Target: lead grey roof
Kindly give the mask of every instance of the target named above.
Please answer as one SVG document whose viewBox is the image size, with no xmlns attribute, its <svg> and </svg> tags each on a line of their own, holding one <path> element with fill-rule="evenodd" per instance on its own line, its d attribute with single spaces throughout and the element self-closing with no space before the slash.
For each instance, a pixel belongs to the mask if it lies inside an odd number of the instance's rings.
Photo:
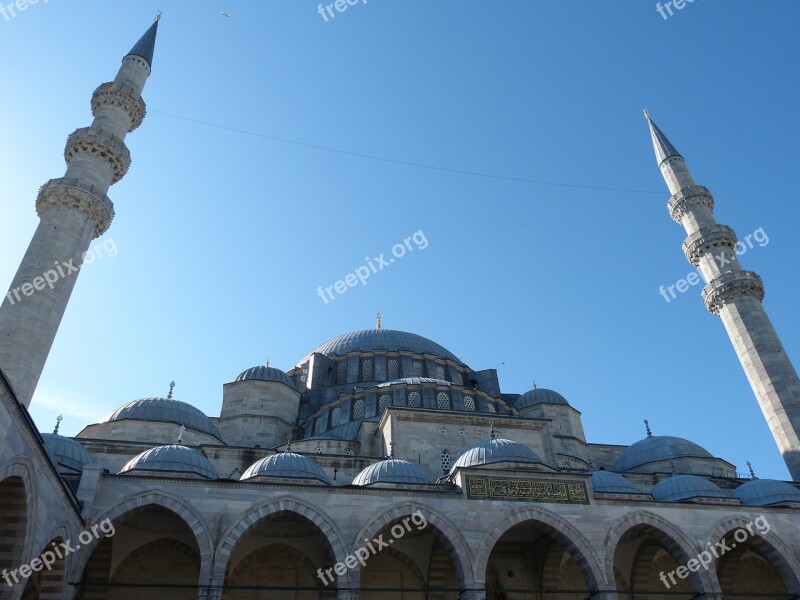
<svg viewBox="0 0 800 600">
<path fill-rule="evenodd" d="M 388 459 L 370 465 L 361 471 L 353 480 L 353 485 L 366 486 L 377 483 L 416 484 L 430 484 L 431 480 L 420 467 L 407 461 L 398 459 Z"/>
<path fill-rule="evenodd" d="M 241 476 L 239 480 L 245 480 L 262 477 L 292 478 L 301 479 L 314 479 L 331 486 L 330 480 L 319 465 L 310 458 L 291 452 L 282 452 L 261 459 L 249 467 Z"/>
<path fill-rule="evenodd" d="M 479 443 L 462 454 L 454 464 L 450 472 L 454 472 L 456 468 L 476 466 L 495 463 L 504 462 L 543 463 L 540 457 L 529 448 L 519 443 L 505 439 L 497 438 Z"/>
<path fill-rule="evenodd" d="M 645 114 L 650 128 L 651 136 L 657 160 L 659 165 L 668 158 L 676 156 L 680 157 L 681 155 L 671 143 L 665 135 L 656 125 L 648 113 Z"/>
<path fill-rule="evenodd" d="M 125 420 L 125 419 L 151 421 L 169 422 L 209 434 L 222 441 L 221 435 L 215 426 L 202 411 L 187 403 L 172 399 L 156 397 L 152 397 L 132 401 L 120 407 L 102 419 L 100 423 Z"/>
<path fill-rule="evenodd" d="M 404 378 L 381 383 L 375 387 L 385 387 L 404 384 L 409 385 L 432 384 L 443 386 L 451 386 L 451 382 L 439 379 L 431 378 L 418 378 Z"/>
<path fill-rule="evenodd" d="M 290 387 L 294 388 L 294 384 L 287 374 L 280 369 L 274 367 L 258 366 L 245 370 L 236 377 L 235 382 L 249 380 L 270 381 L 274 381 L 283 383 Z"/>
<path fill-rule="evenodd" d="M 514 406 L 519 410 L 538 404 L 553 404 L 570 406 L 568 401 L 560 394 L 552 390 L 541 388 L 537 388 L 524 393 L 514 402 Z"/>
<path fill-rule="evenodd" d="M 678 502 L 701 497 L 708 498 L 728 498 L 727 494 L 714 483 L 704 478 L 694 475 L 674 475 L 661 481 L 652 488 L 651 493 L 655 500 L 669 502 Z"/>
<path fill-rule="evenodd" d="M 681 438 L 669 436 L 649 436 L 625 449 L 612 466 L 612 470 L 619 472 L 631 470 L 649 463 L 685 457 L 698 458 L 714 458 L 709 452 L 700 446 L 690 441 Z"/>
<path fill-rule="evenodd" d="M 56 434 L 45 433 L 41 435 L 44 440 L 46 449 L 50 454 L 56 464 L 81 474 L 86 464 L 97 464 L 96 457 L 84 447 L 76 440 Z"/>
<path fill-rule="evenodd" d="M 152 68 L 154 51 L 156 40 L 159 21 L 158 18 L 134 46 L 127 55 L 128 56 L 134 55 L 143 58 Z"/>
<path fill-rule="evenodd" d="M 175 444 L 153 448 L 142 453 L 130 460 L 119 473 L 121 474 L 132 471 L 148 471 L 172 473 L 192 473 L 207 479 L 215 479 L 219 477 L 215 469 L 207 457 L 197 451 L 185 446 Z"/>
<path fill-rule="evenodd" d="M 623 476 L 619 474 L 603 470 L 598 470 L 591 473 L 592 486 L 595 492 L 608 493 L 618 493 L 643 494 L 644 492 Z"/>
<path fill-rule="evenodd" d="M 349 333 L 339 336 L 319 346 L 298 363 L 298 366 L 304 364 L 313 353 L 319 353 L 329 357 L 344 355 L 350 352 L 368 352 L 378 350 L 393 351 L 407 351 L 419 354 L 429 354 L 444 359 L 448 359 L 463 364 L 455 355 L 440 345 L 424 337 L 411 333 L 397 330 L 385 329 L 370 329 Z"/>
<path fill-rule="evenodd" d="M 745 483 L 734 490 L 731 495 L 732 498 L 738 498 L 743 504 L 751 506 L 767 506 L 789 502 L 795 502 L 800 503 L 800 489 L 794 486 L 789 483 L 777 480 L 763 479 L 754 479 Z"/>
</svg>

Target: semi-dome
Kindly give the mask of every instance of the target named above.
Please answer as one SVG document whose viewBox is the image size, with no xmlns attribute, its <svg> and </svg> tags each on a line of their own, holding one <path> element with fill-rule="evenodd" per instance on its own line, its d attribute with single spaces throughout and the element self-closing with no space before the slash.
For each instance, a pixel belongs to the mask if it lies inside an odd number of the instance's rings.
<svg viewBox="0 0 800 600">
<path fill-rule="evenodd" d="M 650 463 L 679 458 L 714 458 L 709 452 L 700 446 L 690 441 L 681 438 L 669 436 L 650 436 L 633 444 L 623 451 L 612 466 L 612 471 L 627 471 Z"/>
<path fill-rule="evenodd" d="M 656 501 L 677 502 L 700 498 L 728 498 L 727 494 L 714 483 L 704 478 L 694 475 L 682 474 L 669 477 L 656 484 L 650 492 Z"/>
<path fill-rule="evenodd" d="M 387 459 L 368 466 L 357 475 L 353 481 L 353 485 L 366 486 L 377 483 L 416 484 L 430 484 L 431 482 L 429 478 L 421 468 L 414 464 L 404 460 L 396 459 Z"/>
<path fill-rule="evenodd" d="M 287 374 L 278 368 L 266 366 L 257 366 L 245 370 L 236 377 L 235 382 L 251 380 L 277 382 L 283 383 L 293 388 L 294 384 Z"/>
<path fill-rule="evenodd" d="M 125 420 L 135 420 L 169 422 L 211 435 L 222 441 L 222 436 L 214 425 L 204 413 L 190 404 L 169 398 L 152 397 L 132 401 L 120 407 L 102 419 L 100 423 Z"/>
<path fill-rule="evenodd" d="M 744 505 L 755 506 L 769 506 L 791 502 L 796 503 L 800 503 L 800 489 L 786 482 L 768 479 L 754 479 L 745 483 L 737 488 L 732 492 L 731 497 L 739 499 Z"/>
<path fill-rule="evenodd" d="M 552 390 L 541 388 L 536 388 L 521 395 L 514 403 L 515 407 L 519 410 L 538 404 L 552 404 L 569 406 L 568 401 L 560 394 Z"/>
<path fill-rule="evenodd" d="M 282 452 L 261 459 L 249 467 L 239 479 L 246 480 L 264 477 L 277 478 L 310 479 L 319 481 L 330 486 L 331 481 L 317 463 L 309 458 L 292 452 Z"/>
<path fill-rule="evenodd" d="M 119 473 L 128 473 L 132 471 L 141 472 L 152 472 L 171 473 L 194 474 L 207 479 L 218 479 L 219 477 L 216 470 L 207 457 L 194 449 L 181 445 L 174 444 L 156 447 L 141 453 L 128 462 Z"/>
<path fill-rule="evenodd" d="M 498 438 L 484 441 L 470 448 L 459 457 L 451 469 L 451 473 L 460 467 L 470 467 L 503 462 L 532 463 L 544 464 L 541 458 L 529 448 L 519 443 L 510 440 Z"/>
<path fill-rule="evenodd" d="M 351 352 L 369 352 L 380 350 L 393 352 L 408 351 L 417 354 L 427 354 L 461 363 L 455 355 L 440 345 L 424 337 L 411 333 L 397 330 L 385 329 L 370 329 L 349 333 L 339 336 L 319 346 L 297 364 L 303 365 L 313 353 L 319 353 L 328 357 L 345 355 Z"/>
<path fill-rule="evenodd" d="M 97 460 L 92 453 L 76 440 L 56 434 L 44 433 L 42 437 L 45 443 L 45 447 L 56 464 L 77 473 L 81 473 L 85 465 L 90 464 L 97 464 Z"/>
<path fill-rule="evenodd" d="M 410 385 L 433 384 L 443 386 L 451 386 L 451 382 L 439 379 L 431 378 L 419 378 L 415 377 L 413 378 L 408 378 L 398 379 L 378 384 L 376 387 L 386 387 L 396 385 Z"/>
<path fill-rule="evenodd" d="M 644 492 L 623 476 L 619 474 L 603 470 L 593 471 L 591 475 L 592 486 L 595 492 L 608 493 L 643 494 Z"/>
</svg>

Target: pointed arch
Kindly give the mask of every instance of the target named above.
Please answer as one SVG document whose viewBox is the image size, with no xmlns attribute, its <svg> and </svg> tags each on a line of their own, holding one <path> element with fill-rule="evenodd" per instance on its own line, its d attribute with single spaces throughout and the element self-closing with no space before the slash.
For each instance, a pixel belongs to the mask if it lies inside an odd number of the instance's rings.
<svg viewBox="0 0 800 600">
<path fill-rule="evenodd" d="M 7 512 L 3 536 L 0 540 L 0 568 L 11 568 L 30 561 L 34 556 L 35 520 L 27 516 L 33 515 L 37 500 L 37 493 L 34 462 L 26 456 L 17 456 L 0 469 L 0 512 Z"/>
</svg>

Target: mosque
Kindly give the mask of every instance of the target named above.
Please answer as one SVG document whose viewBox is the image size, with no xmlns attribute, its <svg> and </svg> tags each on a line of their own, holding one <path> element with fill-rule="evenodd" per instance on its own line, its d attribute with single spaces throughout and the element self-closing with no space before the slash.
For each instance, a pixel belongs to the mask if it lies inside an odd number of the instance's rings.
<svg viewBox="0 0 800 600">
<path fill-rule="evenodd" d="M 27 410 L 77 277 L 39 286 L 50 264 L 80 259 L 92 240 L 107 231 L 115 212 L 107 190 L 126 175 L 131 158 L 123 139 L 141 124 L 147 111 L 140 95 L 152 68 L 158 20 L 124 58 L 115 80 L 101 85 L 92 95 L 93 124 L 70 135 L 65 150 L 66 174 L 41 186 L 36 205 L 41 221 L 10 289 L 21 289 L 22 301 L 5 299 L 0 318 L 0 599 L 385 600 L 784 599 L 800 598 L 800 488 L 797 483 L 742 476 L 736 466 L 691 441 L 647 430 L 632 446 L 586 440 L 579 410 L 557 391 L 537 388 L 516 394 L 504 390 L 495 369 L 474 370 L 454 352 L 418 334 L 377 327 L 341 335 L 314 348 L 290 369 L 246 365 L 223 386 L 221 414 L 207 415 L 176 396 L 173 383 L 166 395 L 130 400 L 72 438 L 38 430 Z M 670 191 L 669 213 L 688 232 L 683 251 L 707 279 L 702 300 L 723 322 L 795 482 L 800 481 L 800 381 L 762 307 L 763 285 L 757 274 L 742 269 L 734 252 L 736 233 L 714 221 L 712 194 L 694 182 L 685 161 L 647 114 L 657 162 Z"/>
</svg>

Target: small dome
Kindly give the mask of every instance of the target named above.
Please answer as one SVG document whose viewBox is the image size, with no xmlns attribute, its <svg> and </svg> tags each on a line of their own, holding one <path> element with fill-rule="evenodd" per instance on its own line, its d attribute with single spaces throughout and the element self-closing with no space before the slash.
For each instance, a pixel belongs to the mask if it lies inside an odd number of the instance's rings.
<svg viewBox="0 0 800 600">
<path fill-rule="evenodd" d="M 498 438 L 482 442 L 464 452 L 457 460 L 451 469 L 451 474 L 457 467 L 467 467 L 504 462 L 535 463 L 544 464 L 539 456 L 526 446 L 510 440 Z"/>
<path fill-rule="evenodd" d="M 732 492 L 731 497 L 739 499 L 744 505 L 753 506 L 768 506 L 790 502 L 800 503 L 800 489 L 786 482 L 768 479 L 754 479 L 741 485 Z"/>
<path fill-rule="evenodd" d="M 621 472 L 630 470 L 650 463 L 684 457 L 699 458 L 714 458 L 709 452 L 700 446 L 690 441 L 681 438 L 669 436 L 650 436 L 626 448 L 615 462 L 612 468 L 613 471 Z"/>
<path fill-rule="evenodd" d="M 214 467 L 206 456 L 191 448 L 177 444 L 153 448 L 142 453 L 130 460 L 119 473 L 121 474 L 132 471 L 147 471 L 173 473 L 191 473 L 207 479 L 218 479 L 218 475 Z"/>
<path fill-rule="evenodd" d="M 292 452 L 282 452 L 261 459 L 249 467 L 239 479 L 246 480 L 262 477 L 306 479 L 314 479 L 331 486 L 331 481 L 317 463 L 309 458 Z"/>
<path fill-rule="evenodd" d="M 353 485 L 366 486 L 376 483 L 421 484 L 430 484 L 431 481 L 421 468 L 414 464 L 404 460 L 394 459 L 389 459 L 378 462 L 367 467 L 358 474 L 353 481 Z"/>
<path fill-rule="evenodd" d="M 236 377 L 235 382 L 250 380 L 265 381 L 271 381 L 283 383 L 290 387 L 294 388 L 294 384 L 287 374 L 281 370 L 273 367 L 263 366 L 258 366 L 245 370 Z"/>
<path fill-rule="evenodd" d="M 390 381 L 378 384 L 376 387 L 385 387 L 404 384 L 409 385 L 432 384 L 443 386 L 451 386 L 450 382 L 443 380 L 431 378 L 404 378 Z"/>
<path fill-rule="evenodd" d="M 642 494 L 645 493 L 622 475 L 608 471 L 602 470 L 598 470 L 591 473 L 592 486 L 595 492 L 608 493 Z"/>
<path fill-rule="evenodd" d="M 712 482 L 704 478 L 694 475 L 674 475 L 661 481 L 652 488 L 651 493 L 655 500 L 667 502 L 679 502 L 701 497 L 706 498 L 728 498 L 727 494 Z"/>
<path fill-rule="evenodd" d="M 463 364 L 455 355 L 440 345 L 428 339 L 413 333 L 388 329 L 370 329 L 349 333 L 339 336 L 319 346 L 297 364 L 303 365 L 313 353 L 319 353 L 328 357 L 345 355 L 351 352 L 369 352 L 380 350 L 392 352 L 407 351 L 422 355 L 426 354 Z"/>
<path fill-rule="evenodd" d="M 100 423 L 125 420 L 134 420 L 170 422 L 205 433 L 222 440 L 221 435 L 215 426 L 203 412 L 188 403 L 166 398 L 153 397 L 132 401 L 120 407 L 102 419 Z"/>
<path fill-rule="evenodd" d="M 552 390 L 541 388 L 536 388 L 521 395 L 514 403 L 515 407 L 519 410 L 538 404 L 552 404 L 569 406 L 568 401 L 560 394 Z"/>
<path fill-rule="evenodd" d="M 50 454 L 54 462 L 58 465 L 80 474 L 86 464 L 97 464 L 97 461 L 91 452 L 76 440 L 56 434 L 44 433 L 42 436 L 44 440 L 46 449 Z"/>
</svg>

